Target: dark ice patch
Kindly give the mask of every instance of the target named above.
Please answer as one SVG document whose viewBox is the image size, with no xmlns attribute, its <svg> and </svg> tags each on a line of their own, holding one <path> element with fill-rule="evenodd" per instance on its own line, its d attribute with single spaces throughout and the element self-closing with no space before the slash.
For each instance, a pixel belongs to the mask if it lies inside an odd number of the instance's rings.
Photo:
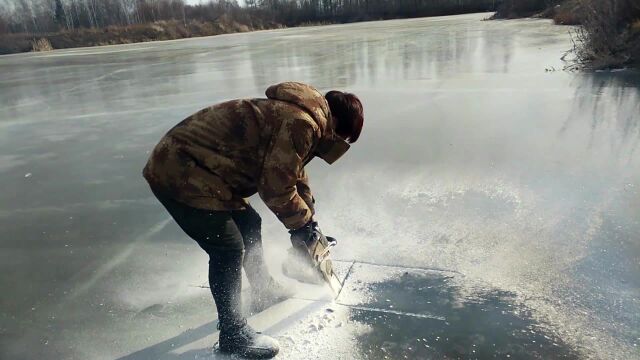
<svg viewBox="0 0 640 360">
<path fill-rule="evenodd" d="M 357 339 L 361 353 L 372 359 L 485 359 L 494 358 L 533 359 L 580 359 L 580 354 L 542 324 L 534 319 L 529 309 L 517 302 L 514 294 L 467 281 L 459 273 L 362 264 L 355 264 L 349 275 L 338 302 L 351 308 L 350 315 L 351 320 L 368 325 L 372 329 Z"/>
</svg>

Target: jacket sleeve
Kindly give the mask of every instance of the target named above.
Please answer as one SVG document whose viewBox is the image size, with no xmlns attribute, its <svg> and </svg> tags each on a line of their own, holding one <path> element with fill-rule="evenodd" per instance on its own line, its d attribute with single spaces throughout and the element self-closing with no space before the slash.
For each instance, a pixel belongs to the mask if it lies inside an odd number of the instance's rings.
<svg viewBox="0 0 640 360">
<path fill-rule="evenodd" d="M 310 209 L 313 215 L 315 215 L 315 207 L 314 209 L 315 201 L 312 192 L 310 188 L 308 176 L 304 168 L 303 167 L 297 181 L 296 185 L 297 191 L 299 195 L 305 202 Z"/>
<path fill-rule="evenodd" d="M 311 220 L 313 214 L 309 206 L 300 195 L 297 188 L 298 180 L 303 167 L 303 160 L 313 146 L 315 130 L 309 122 L 302 119 L 288 119 L 283 121 L 273 138 L 265 156 L 262 173 L 258 185 L 258 192 L 260 197 L 270 209 L 288 229 L 297 229 L 303 226 Z"/>
</svg>

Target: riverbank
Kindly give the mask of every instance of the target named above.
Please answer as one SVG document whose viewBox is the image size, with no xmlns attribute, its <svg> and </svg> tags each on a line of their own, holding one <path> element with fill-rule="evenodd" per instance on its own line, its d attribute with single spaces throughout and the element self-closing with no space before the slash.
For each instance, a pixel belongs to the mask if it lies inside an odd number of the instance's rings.
<svg viewBox="0 0 640 360">
<path fill-rule="evenodd" d="M 526 1 L 510 0 L 505 0 L 498 8 L 492 19 L 512 19 L 530 17 L 545 18 L 552 19 L 557 25 L 579 25 L 581 21 L 579 14 L 580 5 L 578 0 L 557 0 L 552 2 L 537 0 Z"/>
<path fill-rule="evenodd" d="M 37 51 L 46 51 L 57 49 L 123 44 L 157 41 L 217 35 L 223 34 L 282 28 L 282 24 L 254 19 L 243 23 L 224 16 L 213 22 L 208 22 L 192 20 L 185 23 L 177 20 L 161 21 L 145 24 L 139 24 L 127 26 L 112 26 L 101 29 L 83 29 L 42 34 L 10 34 L 0 36 L 0 55 Z"/>
</svg>

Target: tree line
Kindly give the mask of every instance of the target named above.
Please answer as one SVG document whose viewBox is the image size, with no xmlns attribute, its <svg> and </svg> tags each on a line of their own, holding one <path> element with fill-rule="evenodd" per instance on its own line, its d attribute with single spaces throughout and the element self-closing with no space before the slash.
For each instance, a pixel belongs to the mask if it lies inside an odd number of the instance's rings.
<svg viewBox="0 0 640 360">
<path fill-rule="evenodd" d="M 182 0 L 4 0 L 0 0 L 0 34 L 13 33 L 30 33 L 37 34 L 88 28 L 104 28 L 112 26 L 125 26 L 172 20 L 186 23 L 190 21 L 215 21 L 223 15 L 245 23 L 255 19 L 263 22 L 268 21 L 290 26 L 314 22 L 346 22 L 381 19 L 414 17 L 494 10 L 501 1 L 497 0 L 246 0 L 242 7 L 234 0 L 212 0 L 206 4 L 192 5 L 187 4 Z"/>
</svg>

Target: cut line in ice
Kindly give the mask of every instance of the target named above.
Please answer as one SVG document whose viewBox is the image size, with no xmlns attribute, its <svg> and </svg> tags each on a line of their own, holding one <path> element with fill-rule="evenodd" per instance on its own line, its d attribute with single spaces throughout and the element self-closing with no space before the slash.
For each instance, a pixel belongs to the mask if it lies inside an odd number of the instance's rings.
<svg viewBox="0 0 640 360">
<path fill-rule="evenodd" d="M 338 305 L 347 307 L 351 309 L 374 312 L 378 312 L 391 314 L 403 316 L 407 316 L 417 318 L 437 320 L 442 321 L 446 321 L 446 318 L 440 316 L 428 314 L 422 314 L 407 312 L 385 309 L 371 307 L 361 306 L 348 305 L 339 303 L 335 303 Z"/>
</svg>

